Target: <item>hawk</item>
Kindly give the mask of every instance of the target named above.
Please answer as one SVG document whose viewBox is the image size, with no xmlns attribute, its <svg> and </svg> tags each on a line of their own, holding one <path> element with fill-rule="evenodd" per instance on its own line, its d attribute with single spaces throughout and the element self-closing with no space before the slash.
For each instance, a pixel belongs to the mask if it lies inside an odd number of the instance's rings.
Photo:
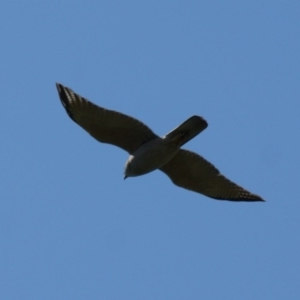
<svg viewBox="0 0 300 300">
<path fill-rule="evenodd" d="M 157 135 L 148 127 L 138 120 L 124 114 L 104 108 L 98 106 L 81 96 L 75 93 L 69 88 L 57 83 L 56 85 L 60 99 L 66 111 L 71 119 L 84 129 L 99 142 L 111 144 L 120 147 L 129 153 L 129 157 L 125 165 L 124 178 L 143 175 L 158 169 L 166 174 L 175 185 L 204 195 L 218 200 L 241 201 L 264 201 L 260 196 L 253 194 L 234 183 L 221 174 L 218 169 L 198 154 L 180 148 L 186 143 L 192 139 L 205 129 L 209 125 L 202 117 L 194 115 L 170 132 L 161 137 Z"/>
</svg>

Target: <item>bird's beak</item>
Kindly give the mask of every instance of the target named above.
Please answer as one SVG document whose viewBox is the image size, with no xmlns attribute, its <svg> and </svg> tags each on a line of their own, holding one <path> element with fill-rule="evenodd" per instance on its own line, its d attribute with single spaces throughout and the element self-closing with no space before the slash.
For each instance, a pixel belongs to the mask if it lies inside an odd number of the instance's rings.
<svg viewBox="0 0 300 300">
<path fill-rule="evenodd" d="M 124 180 L 129 176 L 124 175 Z"/>
</svg>

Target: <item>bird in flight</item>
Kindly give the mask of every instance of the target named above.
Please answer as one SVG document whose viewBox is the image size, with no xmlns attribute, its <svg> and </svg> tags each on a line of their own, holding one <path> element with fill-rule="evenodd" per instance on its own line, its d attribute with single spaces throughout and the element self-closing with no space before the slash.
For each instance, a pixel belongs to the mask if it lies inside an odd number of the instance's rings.
<svg viewBox="0 0 300 300">
<path fill-rule="evenodd" d="M 172 131 L 161 137 L 157 135 L 148 127 L 138 120 L 124 114 L 104 108 L 98 106 L 64 86 L 57 83 L 56 85 L 60 99 L 66 111 L 71 119 L 84 129 L 99 142 L 111 144 L 120 147 L 129 153 L 129 157 L 125 165 L 124 178 L 143 175 L 157 169 L 165 173 L 175 185 L 204 195 L 218 200 L 241 201 L 264 201 L 260 196 L 253 194 L 229 180 L 224 176 L 210 163 L 198 154 L 187 150 L 181 149 L 183 145 L 196 136 L 208 126 L 207 122 L 200 116 L 192 116 Z"/>
</svg>

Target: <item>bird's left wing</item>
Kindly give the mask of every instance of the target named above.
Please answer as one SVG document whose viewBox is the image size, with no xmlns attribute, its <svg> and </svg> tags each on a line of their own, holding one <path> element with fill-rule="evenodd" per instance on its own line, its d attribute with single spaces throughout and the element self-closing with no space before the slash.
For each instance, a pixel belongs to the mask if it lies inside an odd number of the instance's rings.
<svg viewBox="0 0 300 300">
<path fill-rule="evenodd" d="M 131 117 L 121 113 L 103 108 L 96 105 L 86 99 L 75 93 L 70 89 L 60 84 L 56 84 L 60 99 L 68 114 L 73 121 L 74 121 L 99 141 L 103 143 L 108 143 L 119 147 L 125 150 L 131 154 L 136 150 L 144 143 L 157 137 L 157 136 L 151 129 L 141 122 Z"/>
<path fill-rule="evenodd" d="M 175 185 L 179 186 L 192 191 L 200 193 L 212 198 L 220 200 L 239 201 L 265 201 L 259 196 L 251 193 L 243 188 L 232 182 L 221 174 L 213 165 L 197 154 L 187 150 L 180 149 L 176 155 L 166 164 L 159 169 L 167 174 Z"/>
</svg>

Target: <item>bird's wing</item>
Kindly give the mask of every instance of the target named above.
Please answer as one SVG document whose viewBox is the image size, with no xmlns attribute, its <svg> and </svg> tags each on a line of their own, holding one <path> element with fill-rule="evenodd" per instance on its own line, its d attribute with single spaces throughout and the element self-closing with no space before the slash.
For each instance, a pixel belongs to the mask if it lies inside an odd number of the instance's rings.
<svg viewBox="0 0 300 300">
<path fill-rule="evenodd" d="M 214 199 L 234 201 L 265 201 L 259 196 L 251 193 L 232 182 L 221 174 L 214 166 L 199 155 L 190 151 L 180 149 L 176 155 L 166 164 L 159 169 L 167 174 L 175 185 L 203 194 Z"/>
<path fill-rule="evenodd" d="M 118 112 L 103 108 L 96 105 L 75 93 L 70 89 L 60 84 L 56 84 L 60 99 L 70 118 L 83 128 L 100 142 L 112 144 L 121 148 L 132 154 L 139 146 L 148 141 L 157 137 L 155 133 L 143 123 L 131 117 Z"/>
</svg>

